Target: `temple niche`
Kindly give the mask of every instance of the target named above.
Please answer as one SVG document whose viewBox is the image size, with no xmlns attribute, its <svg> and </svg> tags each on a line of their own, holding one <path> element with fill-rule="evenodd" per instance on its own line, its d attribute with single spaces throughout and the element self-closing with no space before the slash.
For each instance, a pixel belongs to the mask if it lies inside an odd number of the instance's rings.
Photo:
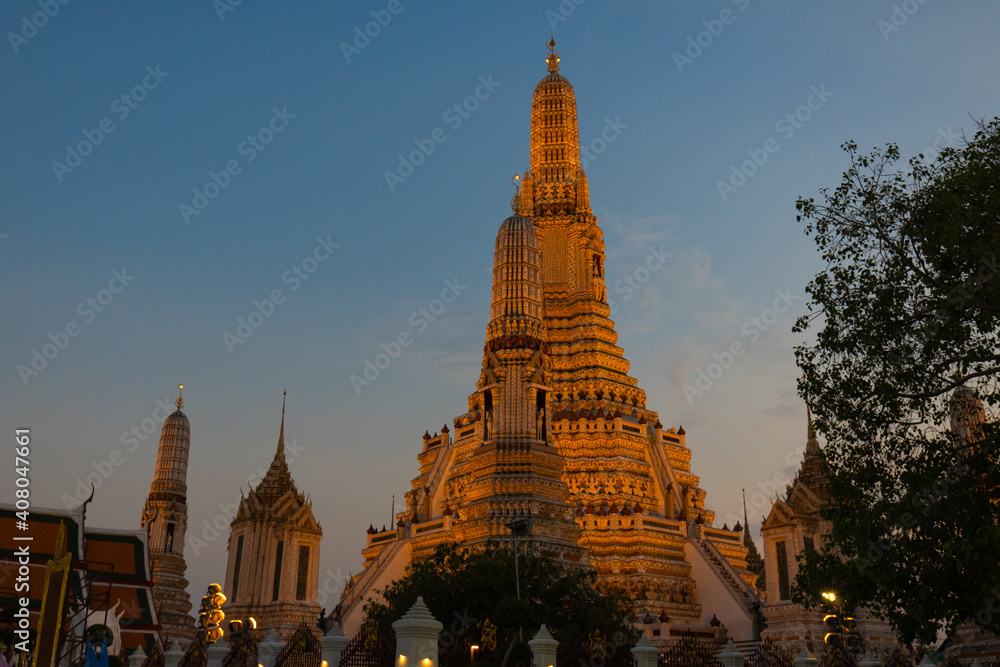
<svg viewBox="0 0 1000 667">
<path fill-rule="evenodd" d="M 508 522 L 529 516 L 535 521 L 528 541 L 567 566 L 595 568 L 600 584 L 624 586 L 632 595 L 635 623 L 660 646 L 678 634 L 718 638 L 723 631 L 740 642 L 758 639 L 756 573 L 748 571 L 742 528 L 714 528 L 714 515 L 692 469 L 684 428 L 665 428 L 629 369 L 606 300 L 604 235 L 590 206 L 588 180 L 581 166 L 575 92 L 562 73 L 553 41 L 547 58 L 548 72 L 535 87 L 531 105 L 529 169 L 519 177 L 520 188 L 511 202 L 512 213 L 499 225 L 494 248 L 491 301 L 480 373 L 464 411 L 435 433 L 424 432 L 417 455 L 419 470 L 393 527 L 368 531 L 363 571 L 349 581 L 339 605 L 344 631 L 351 637 L 362 624 L 364 603 L 405 572 L 406 565 L 449 541 L 469 546 L 509 538 Z"/>
</svg>

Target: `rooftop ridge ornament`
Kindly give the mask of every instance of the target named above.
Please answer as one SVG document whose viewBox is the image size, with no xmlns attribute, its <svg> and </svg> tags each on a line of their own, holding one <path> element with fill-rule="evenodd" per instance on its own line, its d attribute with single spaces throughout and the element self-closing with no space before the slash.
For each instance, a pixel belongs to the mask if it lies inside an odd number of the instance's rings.
<svg viewBox="0 0 1000 667">
<path fill-rule="evenodd" d="M 811 409 L 809 403 L 809 397 L 807 391 L 806 396 L 807 424 L 807 451 L 814 451 L 819 450 L 819 444 L 817 440 L 812 418 Z"/>
<path fill-rule="evenodd" d="M 520 174 L 515 174 L 510 181 L 515 185 L 515 192 L 511 199 L 510 204 L 512 211 L 515 215 L 519 214 L 521 201 L 519 181 L 520 181 Z"/>
<path fill-rule="evenodd" d="M 279 433 L 279 437 L 275 459 L 276 462 L 280 459 L 284 463 L 285 457 L 284 429 L 285 413 L 285 400 L 287 396 L 287 390 L 283 390 L 283 399 L 281 423 Z"/>
<path fill-rule="evenodd" d="M 183 398 L 183 384 L 179 384 L 179 395 L 177 399 L 176 399 L 174 403 L 177 408 L 177 410 L 181 410 L 185 404 Z"/>
<path fill-rule="evenodd" d="M 560 60 L 558 52 L 554 51 L 555 44 L 554 37 L 551 37 L 549 45 L 549 53 L 546 59 L 549 73 L 555 73 L 559 71 L 559 64 Z"/>
<path fill-rule="evenodd" d="M 745 536 L 749 536 L 749 526 L 745 498 L 745 488 L 742 488 L 742 494 L 744 514 L 744 520 Z"/>
</svg>

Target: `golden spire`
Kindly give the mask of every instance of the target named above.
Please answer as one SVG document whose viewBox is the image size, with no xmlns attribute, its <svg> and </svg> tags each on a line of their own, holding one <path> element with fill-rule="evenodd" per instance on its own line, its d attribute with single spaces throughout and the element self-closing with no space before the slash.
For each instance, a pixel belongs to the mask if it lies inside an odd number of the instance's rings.
<svg viewBox="0 0 1000 667">
<path fill-rule="evenodd" d="M 745 488 L 742 488 L 742 494 L 744 514 L 743 530 L 744 544 L 748 549 L 753 546 L 755 552 L 757 552 L 751 536 L 750 531 L 747 512 L 745 494 Z"/>
<path fill-rule="evenodd" d="M 183 393 L 183 384 L 179 384 L 179 395 L 174 404 L 179 411 L 184 406 Z"/>
<path fill-rule="evenodd" d="M 287 389 L 283 393 L 283 399 L 281 423 L 279 434 L 278 448 L 276 454 L 276 460 L 279 459 L 284 462 L 284 431 L 285 409 L 285 402 L 287 394 Z"/>
<path fill-rule="evenodd" d="M 571 83 L 558 72 L 560 59 L 552 41 L 549 46 L 550 52 L 546 59 L 549 71 L 537 84 L 533 95 L 531 113 L 530 172 L 532 179 L 533 210 L 531 215 L 542 216 L 562 212 L 570 215 L 578 211 L 580 201 L 578 177 L 582 166 L 575 94 Z"/>
<path fill-rule="evenodd" d="M 279 439 L 276 453 L 264 477 L 254 490 L 256 494 L 264 500 L 265 504 L 269 504 L 290 490 L 295 491 L 295 485 L 290 475 L 285 457 L 284 444 L 284 421 L 287 390 L 283 394 L 281 427 L 279 433 Z"/>
<path fill-rule="evenodd" d="M 521 206 L 520 187 L 519 188 L 520 174 L 515 174 L 510 181 L 515 185 L 515 192 L 510 202 L 511 208 L 514 214 L 519 214 Z"/>
<path fill-rule="evenodd" d="M 549 48 L 549 53 L 546 59 L 548 67 L 548 71 L 554 73 L 559 71 L 559 64 L 560 60 L 558 52 L 554 52 L 555 42 L 553 36 L 548 44 Z"/>
</svg>

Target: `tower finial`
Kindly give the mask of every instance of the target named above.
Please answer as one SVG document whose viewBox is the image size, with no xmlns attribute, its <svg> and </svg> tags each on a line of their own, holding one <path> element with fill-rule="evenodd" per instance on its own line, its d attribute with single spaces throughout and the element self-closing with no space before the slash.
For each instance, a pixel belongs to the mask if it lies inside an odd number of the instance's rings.
<svg viewBox="0 0 1000 667">
<path fill-rule="evenodd" d="M 742 492 L 744 515 L 744 520 L 743 524 L 744 530 L 744 544 L 746 545 L 748 541 L 752 542 L 750 535 L 746 505 L 745 492 L 745 488 L 743 488 Z"/>
<path fill-rule="evenodd" d="M 811 412 L 807 397 L 806 401 L 807 417 L 807 451 L 819 450 L 819 444 L 816 438 L 815 431 L 812 419 Z"/>
<path fill-rule="evenodd" d="M 183 384 L 179 384 L 179 395 L 174 404 L 179 411 L 184 406 L 183 393 Z"/>
<path fill-rule="evenodd" d="M 515 192 L 510 202 L 511 208 L 514 214 L 518 214 L 520 210 L 520 201 L 521 203 L 519 180 L 520 182 L 520 174 L 515 174 L 510 181 L 515 185 Z"/>
<path fill-rule="evenodd" d="M 558 52 L 554 51 L 555 44 L 554 37 L 551 37 L 549 45 L 549 53 L 546 59 L 549 72 L 554 73 L 559 71 L 559 62 L 560 60 Z"/>
<path fill-rule="evenodd" d="M 281 424 L 279 434 L 279 438 L 276 455 L 276 459 L 284 460 L 284 432 L 285 410 L 285 401 L 286 403 L 287 389 L 283 393 L 283 398 Z"/>
</svg>

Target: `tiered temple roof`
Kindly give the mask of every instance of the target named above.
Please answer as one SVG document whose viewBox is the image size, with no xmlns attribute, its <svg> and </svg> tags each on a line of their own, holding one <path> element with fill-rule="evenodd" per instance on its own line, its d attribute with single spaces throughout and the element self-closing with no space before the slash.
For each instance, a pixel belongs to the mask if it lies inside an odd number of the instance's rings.
<svg viewBox="0 0 1000 667">
<path fill-rule="evenodd" d="M 141 526 L 146 528 L 149 542 L 150 564 L 157 614 L 162 625 L 161 638 L 165 641 L 179 640 L 186 644 L 195 637 L 194 618 L 189 614 L 192 606 L 187 590 L 186 565 L 183 553 L 187 524 L 187 489 L 186 478 L 190 445 L 190 421 L 181 409 L 184 405 L 182 389 L 175 403 L 177 410 L 167 417 L 161 430 L 154 477 L 141 517 Z"/>
</svg>

